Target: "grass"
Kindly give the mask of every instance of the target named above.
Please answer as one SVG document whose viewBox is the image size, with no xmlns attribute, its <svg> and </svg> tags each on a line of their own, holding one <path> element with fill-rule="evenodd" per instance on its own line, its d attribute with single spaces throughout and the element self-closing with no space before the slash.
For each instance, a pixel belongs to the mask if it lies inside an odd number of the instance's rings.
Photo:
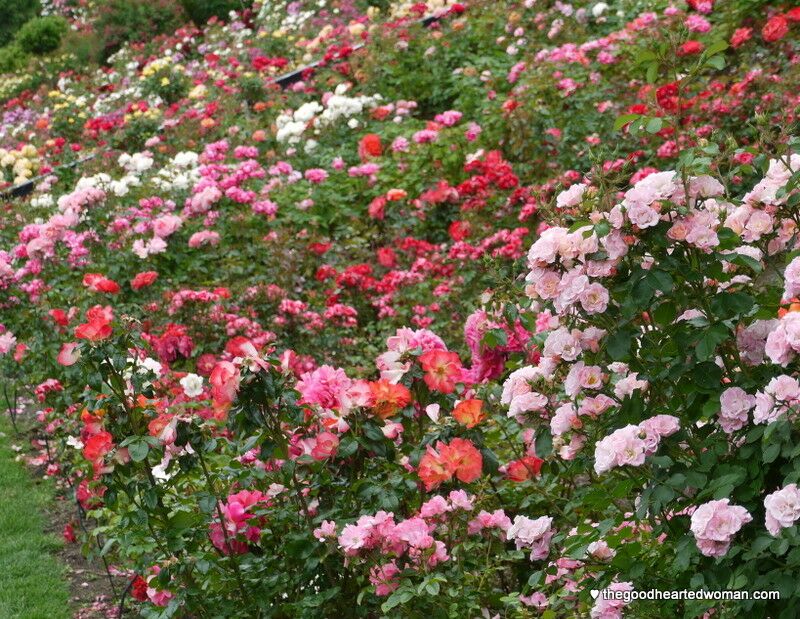
<svg viewBox="0 0 800 619">
<path fill-rule="evenodd" d="M 0 431 L 5 435 L 0 437 L 0 619 L 68 619 L 71 615 L 68 585 L 64 577 L 65 568 L 52 554 L 60 547 L 61 541 L 44 532 L 45 524 L 43 514 L 52 498 L 52 487 L 45 483 L 35 483 L 24 464 L 14 461 L 16 453 L 10 448 L 14 439 L 7 419 L 3 416 L 0 420 Z"/>
</svg>

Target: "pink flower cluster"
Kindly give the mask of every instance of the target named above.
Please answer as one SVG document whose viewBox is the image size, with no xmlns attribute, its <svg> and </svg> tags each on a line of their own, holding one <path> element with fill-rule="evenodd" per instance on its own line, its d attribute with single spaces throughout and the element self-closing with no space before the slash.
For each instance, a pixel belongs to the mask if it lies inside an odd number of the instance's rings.
<svg viewBox="0 0 800 619">
<path fill-rule="evenodd" d="M 612 598 L 601 595 L 598 595 L 595 603 L 590 611 L 590 615 L 591 619 L 621 619 L 623 615 L 623 610 L 626 603 L 622 600 Z M 619 583 L 613 583 L 609 585 L 608 590 L 613 591 L 633 591 L 634 588 L 631 582 L 623 582 Z"/>
<path fill-rule="evenodd" d="M 421 506 L 417 515 L 396 523 L 393 513 L 380 511 L 373 515 L 363 515 L 354 523 L 344 526 L 337 536 L 335 522 L 325 520 L 313 533 L 319 541 L 334 540 L 347 557 L 361 557 L 370 560 L 370 551 L 377 550 L 382 557 L 390 559 L 387 563 L 373 566 L 370 572 L 370 582 L 375 586 L 377 595 L 387 595 L 397 588 L 399 583 L 397 577 L 406 568 L 426 570 L 450 559 L 445 543 L 433 537 L 439 524 L 445 524 L 448 528 L 453 525 L 447 520 L 460 513 L 473 511 L 473 498 L 461 489 L 449 493 L 446 497 L 439 495 L 434 496 Z M 470 523 L 468 531 L 470 535 L 479 532 L 483 527 Z M 498 523 L 505 521 L 504 529 L 511 525 L 503 513 Z"/>
<path fill-rule="evenodd" d="M 768 424 L 778 420 L 781 416 L 791 414 L 800 404 L 800 384 L 797 379 L 786 375 L 782 375 L 772 379 L 763 390 L 758 392 L 755 397 L 754 423 L 759 424 Z"/>
<path fill-rule="evenodd" d="M 786 268 L 784 272 L 785 288 L 784 287 L 783 301 L 787 302 L 800 293 L 800 257 L 795 257 Z"/>
<path fill-rule="evenodd" d="M 765 353 L 773 363 L 786 367 L 795 357 L 800 350 L 800 312 L 787 312 L 780 320 L 775 329 L 771 331 L 767 337 L 765 347 Z"/>
<path fill-rule="evenodd" d="M 224 554 L 245 554 L 248 550 L 248 543 L 257 543 L 261 535 L 260 525 L 263 520 L 252 512 L 260 506 L 265 506 L 269 504 L 269 497 L 259 491 L 243 490 L 235 494 L 228 496 L 227 501 L 220 506 L 223 522 L 214 522 L 210 525 L 209 536 L 214 546 Z M 240 535 L 246 539 L 241 540 Z"/>
<path fill-rule="evenodd" d="M 595 447 L 595 456 L 594 471 L 599 474 L 623 465 L 640 466 L 644 463 L 646 456 L 651 455 L 657 450 L 661 440 L 677 432 L 680 428 L 678 418 L 668 415 L 657 415 L 642 422 L 638 425 L 628 425 L 613 432 L 598 442 Z"/>
<path fill-rule="evenodd" d="M 530 560 L 541 560 L 546 558 L 549 553 L 550 542 L 555 532 L 552 528 L 552 518 L 545 516 L 533 519 L 518 514 L 506 533 L 507 538 L 514 541 L 518 550 L 523 548 L 531 551 Z"/>
<path fill-rule="evenodd" d="M 728 498 L 708 502 L 698 507 L 692 514 L 690 529 L 695 537 L 698 548 L 703 555 L 711 557 L 722 557 L 727 553 L 734 536 L 744 525 L 752 521 L 752 517 L 743 506 L 730 505 Z"/>
<path fill-rule="evenodd" d="M 526 294 L 533 299 L 551 300 L 557 312 L 564 313 L 567 309 L 579 305 L 588 315 L 606 312 L 610 298 L 607 289 L 599 283 L 590 281 L 589 277 L 604 277 L 610 274 L 616 259 L 628 250 L 613 251 L 613 243 L 625 242 L 616 234 L 610 234 L 599 240 L 591 227 L 587 226 L 572 232 L 560 227 L 547 228 L 533 244 L 528 253 L 528 263 L 530 270 L 526 278 Z M 602 261 L 589 260 L 586 256 L 596 253 L 602 245 L 607 251 L 610 259 Z M 552 266 L 558 260 L 562 270 L 555 270 Z"/>
</svg>

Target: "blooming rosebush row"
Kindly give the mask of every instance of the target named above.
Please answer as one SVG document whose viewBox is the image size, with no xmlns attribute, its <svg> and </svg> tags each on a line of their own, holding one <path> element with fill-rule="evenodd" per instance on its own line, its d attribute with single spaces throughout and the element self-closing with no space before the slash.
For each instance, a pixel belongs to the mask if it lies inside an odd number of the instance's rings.
<svg viewBox="0 0 800 619">
<path fill-rule="evenodd" d="M 262 7 L 231 21 L 121 49 L 101 75 L 63 74 L 49 91 L 27 91 L 6 102 L 2 135 L 14 175 L 46 174 L 27 201 L 7 205 L 0 231 L 0 355 L 5 381 L 30 390 L 38 426 L 39 462 L 94 522 L 85 546 L 130 576 L 130 593 L 145 616 L 305 617 L 622 616 L 795 616 L 798 605 L 793 583 L 800 558 L 797 438 L 800 264 L 797 249 L 800 156 L 795 131 L 796 9 L 759 3 L 690 2 L 666 8 L 508 1 L 499 20 L 497 2 L 432 2 L 370 11 L 343 4 L 338 17 L 310 5 Z M 778 590 L 781 600 L 637 602 L 631 606 L 591 593 L 606 589 Z M 274 84 L 274 75 L 320 53 L 322 62 L 284 92 Z M 94 149 L 99 155 L 72 173 L 50 171 Z M 427 30 L 415 21 L 427 13 L 441 18 Z"/>
</svg>

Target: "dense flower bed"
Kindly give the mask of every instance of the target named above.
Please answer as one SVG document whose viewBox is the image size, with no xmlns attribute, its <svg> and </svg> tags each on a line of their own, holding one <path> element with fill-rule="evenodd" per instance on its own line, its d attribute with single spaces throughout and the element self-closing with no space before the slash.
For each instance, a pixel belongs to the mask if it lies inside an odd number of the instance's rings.
<svg viewBox="0 0 800 619">
<path fill-rule="evenodd" d="M 262 3 L 237 18 L 121 49 L 97 74 L 65 71 L 37 90 L 20 88 L 18 78 L 5 79 L 0 167 L 8 184 L 42 175 L 29 199 L 4 204 L 0 229 L 0 361 L 6 386 L 30 390 L 40 428 L 40 460 L 97 525 L 83 534 L 86 548 L 130 572 L 130 593 L 147 617 L 664 617 L 795 617 L 799 604 L 794 580 L 800 563 L 797 355 L 800 351 L 799 146 L 796 136 L 799 10 L 767 2 L 553 2 L 476 0 L 368 8 L 358 3 Z M 781 600 L 622 601 L 603 598 L 598 590 L 778 590 Z M 317 57 L 321 63 L 284 91 L 273 78 Z M 91 153 L 98 155 L 77 168 L 55 168 Z"/>
</svg>

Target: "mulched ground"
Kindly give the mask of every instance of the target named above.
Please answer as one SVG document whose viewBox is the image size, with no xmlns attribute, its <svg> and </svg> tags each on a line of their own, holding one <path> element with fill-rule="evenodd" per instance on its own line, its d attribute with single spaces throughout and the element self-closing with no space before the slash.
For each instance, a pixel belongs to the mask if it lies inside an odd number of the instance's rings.
<svg viewBox="0 0 800 619">
<path fill-rule="evenodd" d="M 129 581 L 125 575 L 117 572 L 110 565 L 111 573 L 110 577 L 101 560 L 90 562 L 82 555 L 80 542 L 66 542 L 57 554 L 60 561 L 67 566 L 67 575 L 70 587 L 71 600 L 76 608 L 75 619 L 109 619 L 119 617 L 119 600 Z M 52 510 L 48 515 L 47 531 L 57 536 L 62 536 L 65 526 L 69 524 L 76 530 L 76 535 L 80 535 L 76 504 L 65 497 L 59 496 L 53 501 Z M 128 596 L 124 617 L 136 616 L 131 610 Z"/>
</svg>

